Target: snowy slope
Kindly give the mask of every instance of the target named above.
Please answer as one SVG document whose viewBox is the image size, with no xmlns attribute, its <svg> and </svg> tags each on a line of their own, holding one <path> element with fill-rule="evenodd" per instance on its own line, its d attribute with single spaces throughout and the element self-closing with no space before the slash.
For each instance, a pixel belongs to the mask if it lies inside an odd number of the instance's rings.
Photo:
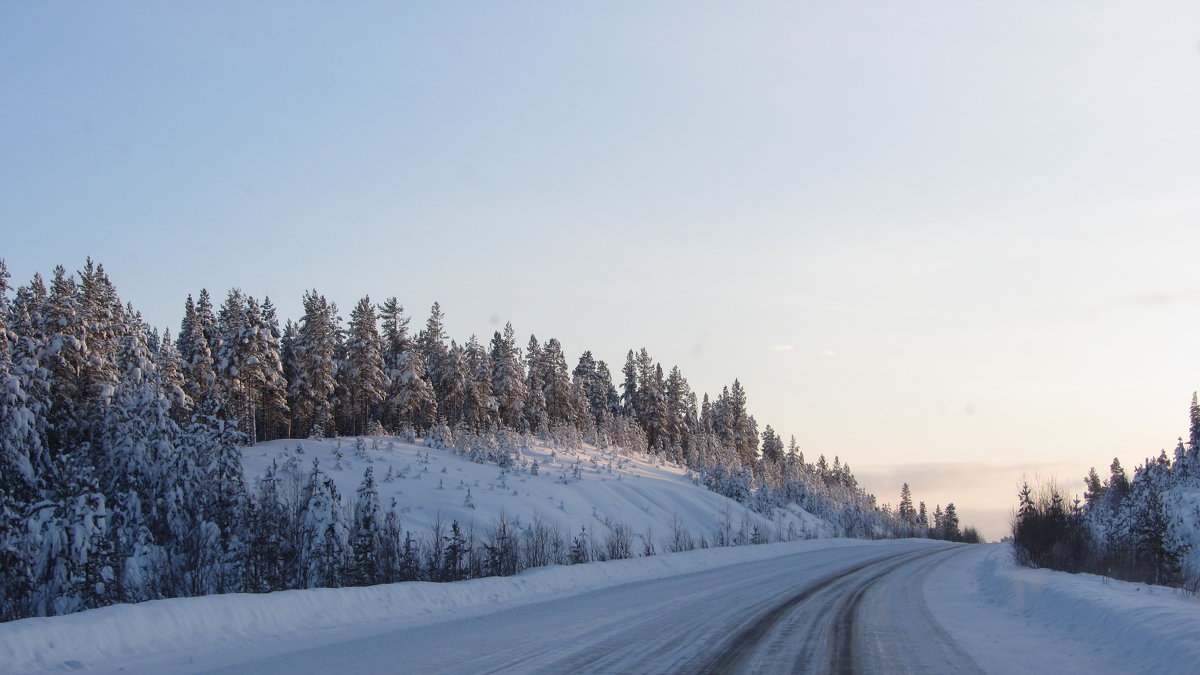
<svg viewBox="0 0 1200 675">
<path fill-rule="evenodd" d="M 768 541 L 837 536 L 831 525 L 794 505 L 766 517 L 692 482 L 681 467 L 665 464 L 653 456 L 610 449 L 554 450 L 532 441 L 521 452 L 510 469 L 504 470 L 494 463 L 478 463 L 452 449 L 437 449 L 388 437 L 364 438 L 365 457 L 359 455 L 356 438 L 264 442 L 245 451 L 244 470 L 251 485 L 275 461 L 285 482 L 297 491 L 316 458 L 322 471 L 336 480 L 344 506 L 352 507 L 366 467 L 372 467 L 382 508 L 388 509 L 394 498 L 402 530 L 411 531 L 416 538 L 425 537 L 438 517 L 446 527 L 455 519 L 466 530 L 484 531 L 502 513 L 520 529 L 536 518 L 558 527 L 568 541 L 585 526 L 590 536 L 604 537 L 610 524 L 627 526 L 634 532 L 634 554 L 641 555 L 649 538 L 658 553 L 667 550 L 666 542 L 676 515 L 695 540 L 703 537 L 710 543 L 726 527 L 733 537 L 748 536 L 756 525 Z"/>
</svg>

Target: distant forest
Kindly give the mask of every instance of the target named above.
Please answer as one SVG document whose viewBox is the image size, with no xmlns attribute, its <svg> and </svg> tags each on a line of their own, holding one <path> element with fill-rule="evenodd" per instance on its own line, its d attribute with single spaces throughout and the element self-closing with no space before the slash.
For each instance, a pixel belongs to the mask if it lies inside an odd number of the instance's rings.
<svg viewBox="0 0 1200 675">
<path fill-rule="evenodd" d="M 1022 485 L 1012 529 L 1015 555 L 1021 564 L 1073 572 L 1089 572 L 1132 581 L 1181 587 L 1194 593 L 1200 591 L 1200 569 L 1193 551 L 1200 528 L 1200 402 L 1194 392 L 1189 410 L 1190 432 L 1187 442 L 1180 438 L 1171 456 L 1164 450 L 1137 468 L 1131 480 L 1118 458 L 1113 459 L 1103 480 L 1094 467 L 1086 474 L 1084 497 L 1070 499 L 1059 486 L 1049 482 Z"/>
<path fill-rule="evenodd" d="M 713 399 L 696 394 L 678 368 L 665 369 L 643 349 L 628 352 L 618 388 L 608 365 L 585 350 L 571 369 L 559 340 L 530 338 L 522 350 L 511 324 L 481 343 L 474 335 L 461 343 L 448 339 L 438 303 L 415 335 L 398 300 L 358 300 L 344 324 L 336 305 L 314 290 L 303 294 L 303 317 L 280 325 L 273 303 L 230 290 L 218 309 L 206 290 L 186 299 L 178 333 L 160 332 L 120 299 L 102 266 L 89 261 L 75 276 L 58 266 L 47 283 L 40 275 L 13 290 L 0 260 L 0 570 L 0 619 L 55 615 L 116 603 L 167 597 L 375 583 L 410 579 L 453 580 L 462 574 L 444 574 L 445 549 L 416 551 L 378 506 L 370 474 L 365 476 L 352 522 L 339 537 L 330 537 L 328 516 L 340 499 L 315 466 L 300 498 L 291 503 L 277 494 L 269 474 L 248 488 L 242 465 L 242 446 L 279 438 L 397 435 L 443 447 L 455 436 L 486 438 L 487 459 L 504 465 L 515 435 L 537 436 L 546 443 L 587 444 L 649 453 L 685 466 L 708 488 L 761 511 L 793 502 L 834 524 L 843 535 L 869 538 L 915 536 L 977 542 L 975 530 L 960 527 L 953 503 L 929 513 L 903 485 L 897 509 L 877 505 L 840 458 L 806 461 L 793 438 L 786 444 L 769 424 L 761 429 L 747 409 L 747 393 L 736 379 Z M 511 574 L 526 565 L 581 560 L 525 560 L 515 554 L 493 565 L 480 565 L 473 574 Z"/>
</svg>

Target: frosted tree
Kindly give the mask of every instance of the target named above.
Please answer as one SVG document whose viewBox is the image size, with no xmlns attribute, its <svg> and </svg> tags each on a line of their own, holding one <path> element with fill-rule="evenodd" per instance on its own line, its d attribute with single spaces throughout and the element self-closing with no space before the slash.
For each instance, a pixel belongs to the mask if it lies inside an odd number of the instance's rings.
<svg viewBox="0 0 1200 675">
<path fill-rule="evenodd" d="M 622 385 L 621 402 L 622 412 L 625 416 L 638 419 L 640 411 L 638 407 L 640 400 L 638 389 L 638 377 L 637 362 L 633 350 L 629 350 L 623 370 L 624 380 Z"/>
<path fill-rule="evenodd" d="M 254 315 L 252 302 L 249 321 L 253 328 L 253 338 L 256 343 L 253 352 L 258 360 L 257 376 L 251 383 L 257 390 L 251 393 L 256 403 L 258 440 L 269 440 L 289 435 L 288 422 L 288 381 L 285 376 L 282 355 L 282 339 L 275 308 L 268 297 L 263 303 L 258 313 Z"/>
<path fill-rule="evenodd" d="M 249 299 L 239 289 L 233 288 L 228 294 L 219 311 L 214 354 L 217 389 L 220 393 L 220 402 L 228 408 L 222 413 L 231 419 L 236 419 L 252 440 L 255 436 L 254 429 L 255 419 L 251 392 L 257 390 L 255 372 L 261 363 L 255 351 L 258 343 L 253 334 L 255 328 L 248 319 L 250 314 Z"/>
<path fill-rule="evenodd" d="M 544 364 L 541 346 L 535 335 L 531 335 L 526 350 L 527 371 L 525 382 L 526 394 L 524 415 L 526 427 L 533 431 L 546 430 L 548 421 L 546 406 L 544 373 L 546 369 Z"/>
<path fill-rule="evenodd" d="M 335 355 L 338 348 L 338 336 L 336 307 L 314 290 L 305 294 L 303 301 L 305 314 L 298 327 L 296 339 L 292 347 L 295 359 L 296 377 L 290 384 L 291 393 L 294 398 L 294 431 L 303 436 L 313 432 L 321 433 L 332 432 L 332 398 L 336 385 Z"/>
<path fill-rule="evenodd" d="M 186 382 L 183 373 L 182 361 L 169 331 L 165 331 L 156 351 L 152 355 L 155 369 L 159 375 L 159 382 L 163 394 L 170 403 L 172 411 L 177 420 L 183 418 L 192 408 L 193 402 L 184 389 Z"/>
<path fill-rule="evenodd" d="M 341 585 L 345 561 L 348 534 L 347 529 L 341 518 L 341 499 L 334 482 L 322 473 L 315 460 L 304 491 L 307 497 L 299 522 L 301 547 L 300 552 L 301 585 L 306 588 L 323 587 L 336 587 Z"/>
<path fill-rule="evenodd" d="M 585 351 L 580 357 L 575 368 L 572 373 L 573 383 L 583 392 L 587 406 L 586 412 L 591 415 L 593 424 L 600 424 L 608 410 L 607 389 L 605 383 L 601 380 L 597 364 L 591 351 Z"/>
<path fill-rule="evenodd" d="M 596 374 L 597 382 L 601 384 L 606 391 L 607 411 L 612 415 L 618 415 L 621 409 L 620 396 L 617 391 L 610 371 L 605 361 L 601 360 L 596 363 Z"/>
<path fill-rule="evenodd" d="M 540 353 L 539 367 L 547 418 L 553 423 L 572 423 L 576 420 L 575 391 L 571 383 L 570 375 L 560 342 L 555 338 L 549 338 Z"/>
<path fill-rule="evenodd" d="M 34 411 L 29 408 L 24 384 L 12 359 L 12 346 L 16 341 L 16 336 L 10 333 L 7 326 L 8 306 L 7 290 L 9 274 L 3 260 L 0 260 L 0 494 L 14 499 L 7 507 L 13 510 L 19 509 L 17 500 L 26 500 L 32 498 L 37 485 L 33 461 L 43 453 L 43 447 Z"/>
<path fill-rule="evenodd" d="M 351 312 L 345 343 L 345 358 L 339 369 L 339 377 L 344 393 L 349 423 L 347 431 L 352 435 L 362 435 L 366 433 L 374 410 L 382 403 L 387 393 L 390 382 L 384 370 L 384 343 L 378 331 L 375 309 L 368 297 L 363 297 Z"/>
<path fill-rule="evenodd" d="M 681 448 L 685 439 L 696 425 L 695 398 L 687 381 L 677 366 L 672 368 L 665 381 L 665 413 L 664 418 L 665 424 L 664 431 L 666 435 L 668 445 Z"/>
<path fill-rule="evenodd" d="M 903 483 L 901 488 L 899 504 L 897 510 L 897 517 L 901 523 L 910 527 L 915 527 L 917 524 L 917 518 L 913 503 L 911 491 L 908 483 Z"/>
<path fill-rule="evenodd" d="M 761 450 L 763 459 L 768 462 L 775 463 L 782 461 L 784 454 L 784 446 L 782 440 L 775 432 L 771 426 L 767 425 L 762 434 Z M 911 508 L 911 501 L 909 505 Z"/>
<path fill-rule="evenodd" d="M 382 421 L 385 428 L 394 429 L 399 428 L 401 415 L 394 403 L 400 388 L 401 361 L 404 354 L 411 349 L 411 342 L 408 337 L 409 318 L 404 316 L 402 307 L 394 296 L 386 300 L 379 308 L 379 315 L 382 343 L 382 357 L 384 365 L 384 372 L 388 379 L 389 387 L 386 393 Z"/>
<path fill-rule="evenodd" d="M 276 466 L 273 462 L 266 472 L 258 481 L 257 493 L 250 503 L 246 517 L 246 553 L 243 568 L 245 590 L 251 592 L 268 592 L 287 588 L 296 553 L 288 534 L 296 529 L 295 513 L 284 505 L 280 492 Z"/>
<path fill-rule="evenodd" d="M 424 359 L 420 351 L 413 349 L 402 354 L 396 368 L 397 374 L 394 380 L 394 392 L 388 403 L 393 406 L 401 422 L 422 430 L 429 428 L 437 417 L 438 410 L 434 390 L 430 384 L 426 375 Z"/>
<path fill-rule="evenodd" d="M 495 399 L 497 412 L 502 423 L 509 428 L 518 428 L 523 415 L 526 395 L 525 379 L 521 363 L 521 354 L 516 344 L 515 335 L 512 325 L 507 323 L 503 335 L 496 331 L 491 342 L 492 394 Z"/>
<path fill-rule="evenodd" d="M 381 545 L 380 507 L 372 470 L 369 466 L 364 473 L 363 480 L 357 491 L 357 501 L 355 505 L 351 543 L 353 558 L 347 571 L 346 581 L 348 585 L 363 586 L 381 582 L 379 556 Z"/>
<path fill-rule="evenodd" d="M 215 382 L 214 361 L 206 334 L 210 328 L 204 325 L 201 315 L 189 294 L 185 304 L 185 314 L 182 321 L 176 344 L 181 360 L 181 369 L 184 379 L 184 391 L 192 401 L 199 402 L 205 399 Z M 208 297 L 205 291 L 201 297 Z"/>
<path fill-rule="evenodd" d="M 77 443 L 86 439 L 85 423 L 82 417 L 85 398 L 90 394 L 91 383 L 87 380 L 88 362 L 85 321 L 79 301 L 77 285 L 61 265 L 54 270 L 45 309 L 45 324 L 47 331 L 41 364 L 48 373 L 49 393 L 47 426 L 50 446 L 61 451 L 73 448 Z"/>
<path fill-rule="evenodd" d="M 465 415 L 467 423 L 477 431 L 490 427 L 494 416 L 498 408 L 498 402 L 493 394 L 492 377 L 492 363 L 487 353 L 473 334 L 465 347 L 465 367 L 468 374 L 465 402 Z"/>
<path fill-rule="evenodd" d="M 434 301 L 424 329 L 417 335 L 416 346 L 423 358 L 431 384 L 435 387 L 436 399 L 439 401 L 443 400 L 444 393 L 440 388 L 439 378 L 435 376 L 442 371 L 442 363 L 447 354 L 446 333 L 444 326 L 444 316 L 438 303 Z"/>
<path fill-rule="evenodd" d="M 83 417 L 88 436 L 85 440 L 91 441 L 99 431 L 103 414 L 118 378 L 117 356 L 122 338 L 140 322 L 140 317 L 135 317 L 131 306 L 127 313 L 102 265 L 96 265 L 89 258 L 80 274 L 79 307 L 81 313 L 84 345 L 87 357 L 79 374 L 84 383 Z"/>
<path fill-rule="evenodd" d="M 451 346 L 442 358 L 440 368 L 437 374 L 438 386 L 434 388 L 441 393 L 437 407 L 447 422 L 452 426 L 464 420 L 467 402 L 467 391 L 468 373 L 464 350 L 451 340 Z"/>
<path fill-rule="evenodd" d="M 662 448 L 667 416 L 664 375 L 661 366 L 655 362 L 646 349 L 642 348 L 636 356 L 637 376 L 637 392 L 636 401 L 637 419 L 646 433 L 648 441 L 652 448 Z"/>
<path fill-rule="evenodd" d="M 162 395 L 161 384 L 143 331 L 132 331 L 122 339 L 122 348 L 118 359 L 122 375 L 106 413 L 100 444 L 105 454 L 105 461 L 100 466 L 103 473 L 105 490 L 109 495 L 129 490 L 154 499 L 165 493 L 167 476 L 176 461 L 174 442 L 181 432 L 170 415 L 170 402 Z"/>
</svg>

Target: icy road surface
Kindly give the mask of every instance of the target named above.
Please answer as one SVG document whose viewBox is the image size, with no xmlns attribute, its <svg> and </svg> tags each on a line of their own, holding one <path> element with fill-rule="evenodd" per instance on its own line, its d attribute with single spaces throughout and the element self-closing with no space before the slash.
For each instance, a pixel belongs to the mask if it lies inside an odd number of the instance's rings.
<svg viewBox="0 0 1200 675">
<path fill-rule="evenodd" d="M 175 673 L 435 673 L 532 672 L 641 673 L 682 672 L 1160 673 L 1193 672 L 1200 659 L 1200 599 L 1159 587 L 1015 567 L 1007 544 L 965 546 L 920 540 L 874 541 L 835 539 L 703 550 L 604 563 L 534 569 L 517 576 L 444 584 L 421 583 L 175 599 L 108 607 L 60 617 L 26 619 L 0 624 L 0 672 Z"/>
<path fill-rule="evenodd" d="M 526 672 L 562 673 L 721 672 L 969 673 L 982 671 L 929 613 L 923 597 L 923 583 L 945 558 L 961 553 L 963 548 L 900 542 L 890 547 L 841 548 L 783 557 L 617 587 L 487 615 L 337 643 L 222 668 L 221 672 L 260 673 L 400 672 L 445 673 Z"/>
</svg>

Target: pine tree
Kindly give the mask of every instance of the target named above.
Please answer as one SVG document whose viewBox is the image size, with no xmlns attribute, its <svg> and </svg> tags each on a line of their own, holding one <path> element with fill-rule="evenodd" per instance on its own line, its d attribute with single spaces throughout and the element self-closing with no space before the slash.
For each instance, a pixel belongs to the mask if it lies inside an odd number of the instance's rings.
<svg viewBox="0 0 1200 675">
<path fill-rule="evenodd" d="M 347 572 L 347 584 L 355 586 L 363 586 L 381 582 L 381 578 L 378 557 L 381 546 L 381 534 L 379 518 L 380 509 L 372 468 L 368 467 L 364 474 L 363 480 L 357 492 L 358 498 L 355 506 L 351 545 L 353 552 L 353 559 Z"/>
<path fill-rule="evenodd" d="M 765 429 L 762 433 L 762 443 L 761 445 L 763 460 L 772 463 L 777 464 L 783 460 L 783 453 L 784 449 L 783 442 L 770 425 L 767 425 Z"/>
<path fill-rule="evenodd" d="M 455 342 L 451 340 L 451 345 L 443 358 L 440 372 L 438 373 L 439 385 L 436 389 L 442 392 L 439 402 L 439 410 L 449 425 L 454 426 L 464 421 L 466 415 L 468 388 L 468 374 L 465 351 Z"/>
<path fill-rule="evenodd" d="M 401 355 L 397 368 L 398 374 L 395 379 L 395 390 L 389 402 L 394 408 L 402 423 L 411 425 L 420 430 L 428 429 L 436 420 L 438 410 L 434 390 L 428 381 L 425 368 L 424 358 L 419 350 L 411 349 Z"/>
<path fill-rule="evenodd" d="M 7 324 L 8 308 L 7 292 L 9 274 L 4 262 L 0 258 L 0 421 L 0 496 L 8 496 L 13 500 L 7 506 L 14 511 L 18 509 L 20 503 L 33 497 L 37 482 L 33 461 L 43 453 L 42 441 L 34 412 L 29 408 L 24 384 L 13 362 L 11 348 L 17 337 L 9 333 Z"/>
<path fill-rule="evenodd" d="M 375 416 L 371 413 L 382 403 L 390 385 L 390 381 L 385 373 L 383 356 L 384 344 L 377 328 L 375 310 L 367 296 L 360 300 L 351 313 L 346 339 L 345 360 L 338 372 L 347 403 L 350 425 L 347 431 L 352 435 L 361 436 L 367 432 L 369 421 Z"/>
<path fill-rule="evenodd" d="M 345 525 L 341 520 L 341 500 L 333 480 L 322 474 L 315 459 L 305 490 L 308 498 L 300 517 L 301 540 L 300 561 L 302 577 L 300 581 L 303 588 L 326 587 L 336 587 L 341 585 L 347 544 L 347 533 Z"/>
<path fill-rule="evenodd" d="M 305 314 L 300 323 L 292 349 L 295 355 L 296 377 L 289 385 L 295 401 L 293 412 L 295 421 L 294 430 L 305 436 L 311 431 L 332 432 L 332 398 L 336 385 L 335 355 L 339 345 L 337 324 L 336 307 L 314 290 L 305 294 L 303 302 Z"/>
<path fill-rule="evenodd" d="M 181 357 L 184 382 L 184 391 L 193 402 L 198 403 L 204 400 L 215 382 L 214 362 L 206 334 L 207 329 L 202 320 L 202 314 L 197 309 L 190 294 L 185 302 L 185 313 L 177 339 L 177 350 Z M 207 297 L 207 291 L 202 291 L 202 297 Z"/>
<path fill-rule="evenodd" d="M 950 541 L 958 541 L 961 536 L 959 528 L 959 521 L 955 505 L 952 502 L 947 504 L 940 520 L 941 538 Z"/>
<path fill-rule="evenodd" d="M 282 349 L 282 338 L 275 309 L 269 298 L 265 298 L 258 316 L 250 316 L 254 338 L 257 343 L 253 351 L 259 361 L 256 379 L 251 383 L 258 387 L 255 396 L 258 419 L 256 425 L 259 440 L 270 440 L 290 435 L 288 416 L 288 385 L 283 364 Z"/>
<path fill-rule="evenodd" d="M 628 350 L 626 362 L 622 370 L 624 377 L 622 386 L 621 401 L 622 411 L 624 415 L 638 420 L 640 412 L 638 406 L 640 399 L 638 388 L 638 377 L 637 364 L 633 350 Z"/>
<path fill-rule="evenodd" d="M 555 338 L 549 338 L 541 352 L 540 370 L 547 417 L 551 423 L 572 423 L 576 420 L 575 391 L 572 386 L 566 361 L 560 342 Z"/>
<path fill-rule="evenodd" d="M 465 419 L 477 431 L 490 427 L 494 416 L 498 408 L 498 401 L 493 394 L 492 375 L 492 363 L 487 353 L 473 334 L 465 347 L 465 367 L 468 374 L 465 402 Z"/>
<path fill-rule="evenodd" d="M 1085 479 L 1085 503 L 1089 509 L 1095 508 L 1100 504 L 1104 497 L 1107 488 L 1101 481 L 1095 467 L 1091 467 Z"/>
<path fill-rule="evenodd" d="M 902 484 L 899 504 L 897 510 L 897 516 L 901 523 L 914 528 L 918 523 L 916 513 L 913 504 L 911 490 L 907 482 Z"/>
<path fill-rule="evenodd" d="M 443 361 L 447 354 L 446 341 L 447 337 L 444 325 L 444 316 L 438 303 L 434 301 L 424 329 L 417 335 L 416 346 L 424 361 L 430 383 L 434 388 L 437 402 L 443 401 L 445 391 L 441 390 L 438 375 L 442 369 Z"/>
<path fill-rule="evenodd" d="M 495 331 L 491 344 L 492 394 L 495 398 L 497 411 L 502 424 L 515 430 L 520 427 L 525 405 L 526 394 L 525 379 L 522 372 L 521 355 L 515 340 L 515 334 L 512 325 L 507 323 L 503 334 Z"/>
</svg>

